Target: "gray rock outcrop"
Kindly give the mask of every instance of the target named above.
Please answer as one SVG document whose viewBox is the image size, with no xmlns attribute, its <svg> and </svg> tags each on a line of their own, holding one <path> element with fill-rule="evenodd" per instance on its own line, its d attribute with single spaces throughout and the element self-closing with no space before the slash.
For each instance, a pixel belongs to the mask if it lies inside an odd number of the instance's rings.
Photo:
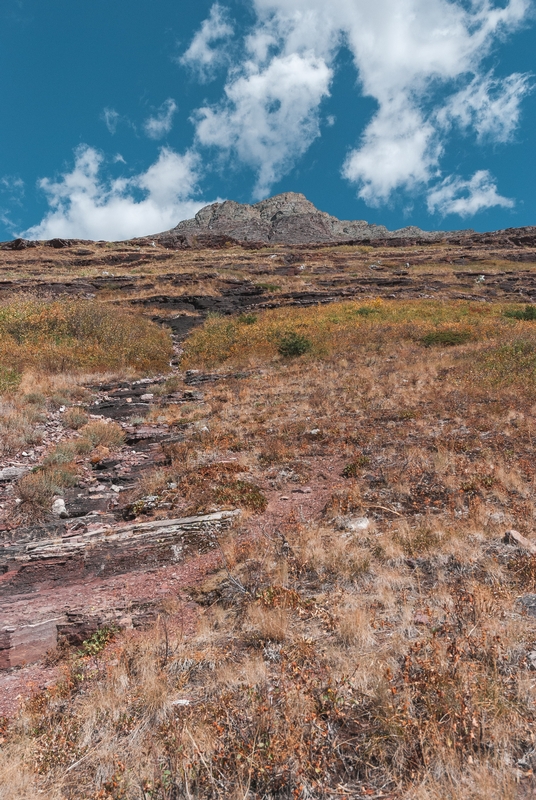
<svg viewBox="0 0 536 800">
<path fill-rule="evenodd" d="M 181 242 L 188 245 L 197 240 L 208 243 L 209 238 L 226 237 L 238 242 L 291 245 L 383 239 L 411 239 L 436 240 L 446 236 L 441 232 L 427 232 L 413 226 L 390 232 L 385 226 L 372 224 L 362 220 L 354 221 L 343 221 L 317 209 L 303 194 L 288 192 L 261 201 L 253 205 L 243 204 L 230 200 L 209 205 L 200 210 L 193 219 L 182 221 L 172 230 L 151 238 Z"/>
</svg>

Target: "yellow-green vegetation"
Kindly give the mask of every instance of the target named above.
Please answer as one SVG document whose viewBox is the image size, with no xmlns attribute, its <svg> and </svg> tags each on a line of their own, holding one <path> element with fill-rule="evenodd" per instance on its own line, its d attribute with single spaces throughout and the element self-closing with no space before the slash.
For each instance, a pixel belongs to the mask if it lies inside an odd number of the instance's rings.
<svg viewBox="0 0 536 800">
<path fill-rule="evenodd" d="M 66 300 L 47 302 L 31 298 L 20 298 L 0 306 L 0 392 L 16 388 L 24 370 L 31 369 L 52 373 L 112 370 L 130 368 L 142 373 L 150 371 L 157 372 L 166 368 L 171 354 L 171 337 L 160 327 L 140 315 L 96 301 Z"/>
<path fill-rule="evenodd" d="M 397 342 L 414 341 L 426 347 L 453 347 L 473 342 L 484 345 L 499 341 L 503 344 L 517 341 L 526 342 L 529 349 L 536 344 L 536 328 L 525 313 L 519 318 L 513 305 L 473 303 L 457 301 L 391 301 L 375 300 L 366 303 L 348 302 L 310 308 L 283 308 L 256 315 L 239 316 L 235 318 L 211 316 L 202 328 L 195 331 L 186 343 L 183 363 L 184 367 L 215 367 L 227 362 L 240 366 L 259 360 L 305 356 L 311 358 L 326 358 L 336 354 L 343 355 L 364 347 L 375 350 Z"/>
</svg>

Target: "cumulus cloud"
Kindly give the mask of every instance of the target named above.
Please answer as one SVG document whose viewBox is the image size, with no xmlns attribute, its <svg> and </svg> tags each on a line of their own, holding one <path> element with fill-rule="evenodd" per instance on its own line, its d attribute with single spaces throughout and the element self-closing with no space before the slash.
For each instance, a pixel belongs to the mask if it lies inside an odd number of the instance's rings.
<svg viewBox="0 0 536 800">
<path fill-rule="evenodd" d="M 254 195 L 261 198 L 268 193 L 271 185 L 282 177 L 295 160 L 304 152 L 319 133 L 318 107 L 323 97 L 327 96 L 332 73 L 323 60 L 310 53 L 302 55 L 294 53 L 272 59 L 264 69 L 251 62 L 246 73 L 226 87 L 226 99 L 219 107 L 202 107 L 197 114 L 197 139 L 202 145 L 216 146 L 236 153 L 241 161 L 257 170 L 257 179 Z"/>
<path fill-rule="evenodd" d="M 156 115 L 149 117 L 144 123 L 144 131 L 149 138 L 156 139 L 162 138 L 171 131 L 173 124 L 173 118 L 178 109 L 177 105 L 172 98 L 168 98 L 159 109 Z"/>
<path fill-rule="evenodd" d="M 399 102 L 394 101 L 382 107 L 365 130 L 360 147 L 352 151 L 344 164 L 343 173 L 346 178 L 360 186 L 359 194 L 369 205 L 377 206 L 388 200 L 393 191 L 399 188 L 410 189 L 429 182 L 437 168 L 442 149 L 437 139 L 434 127 L 424 119 L 421 112 L 400 98 Z"/>
<path fill-rule="evenodd" d="M 217 3 L 212 6 L 209 16 L 202 24 L 201 28 L 195 35 L 187 50 L 179 60 L 180 63 L 193 69 L 203 81 L 212 78 L 217 68 L 226 61 L 226 53 L 221 45 L 232 37 L 234 31 L 228 19 L 228 14 L 222 6 Z M 217 42 L 221 43 L 218 48 L 212 47 Z"/>
<path fill-rule="evenodd" d="M 182 155 L 163 147 L 156 162 L 146 171 L 132 177 L 109 179 L 104 175 L 104 156 L 92 147 L 81 145 L 76 149 L 74 168 L 55 181 L 45 178 L 39 182 L 40 188 L 45 192 L 50 209 L 40 223 L 24 232 L 25 237 L 33 239 L 65 238 L 74 237 L 78 238 L 114 240 L 126 239 L 170 229 L 183 219 L 192 217 L 205 203 L 190 199 L 195 193 L 200 167 L 198 155 L 190 151 Z"/>
<path fill-rule="evenodd" d="M 328 96 L 340 49 L 348 48 L 352 55 L 361 92 L 377 101 L 377 111 L 370 120 L 356 119 L 356 133 L 363 132 L 343 163 L 343 175 L 357 187 L 358 194 L 371 205 L 387 202 L 394 192 L 425 186 L 437 178 L 448 132 L 455 124 L 465 130 L 474 130 L 479 141 L 508 142 L 519 123 L 520 103 L 529 88 L 528 76 L 516 74 L 500 79 L 484 69 L 483 63 L 496 43 L 525 20 L 531 0 L 430 0 L 302 0 L 253 0 L 256 21 L 243 37 L 241 58 L 229 69 L 221 102 L 199 109 L 194 119 L 199 144 L 217 146 L 257 171 L 256 196 L 268 193 L 272 184 L 283 176 L 318 136 L 322 101 Z M 189 48 L 199 47 L 204 30 L 208 30 L 215 8 Z M 283 87 L 290 92 L 290 102 L 286 102 Z"/>
<path fill-rule="evenodd" d="M 427 202 L 430 213 L 438 212 L 442 215 L 455 214 L 464 217 L 472 216 L 483 210 L 494 207 L 512 208 L 514 204 L 513 200 L 502 196 L 498 193 L 496 183 L 488 170 L 480 170 L 475 173 L 471 179 L 465 180 L 459 177 L 451 176 L 447 178 L 438 186 L 429 192 Z"/>
</svg>

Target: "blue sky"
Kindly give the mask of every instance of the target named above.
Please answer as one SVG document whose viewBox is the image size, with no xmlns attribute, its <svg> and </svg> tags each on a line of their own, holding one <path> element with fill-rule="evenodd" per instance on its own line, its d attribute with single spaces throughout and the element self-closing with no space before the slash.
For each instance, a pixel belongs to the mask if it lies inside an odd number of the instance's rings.
<svg viewBox="0 0 536 800">
<path fill-rule="evenodd" d="M 282 191 L 301 191 L 319 207 L 343 219 L 366 219 L 395 229 L 412 223 L 427 229 L 492 229 L 536 224 L 536 86 L 534 0 L 231 0 L 222 2 L 161 0 L 3 0 L 0 9 L 0 241 L 22 234 L 36 238 L 59 236 L 117 239 L 165 230 L 209 202 L 226 198 L 248 203 Z"/>
</svg>

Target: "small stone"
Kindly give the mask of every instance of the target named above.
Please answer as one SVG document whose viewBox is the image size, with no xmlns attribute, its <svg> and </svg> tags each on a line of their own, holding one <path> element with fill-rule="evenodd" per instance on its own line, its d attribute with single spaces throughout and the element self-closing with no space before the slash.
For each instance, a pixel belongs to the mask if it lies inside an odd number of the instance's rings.
<svg viewBox="0 0 536 800">
<path fill-rule="evenodd" d="M 5 482 L 14 481 L 20 478 L 27 473 L 28 469 L 27 467 L 9 467 L 0 470 L 0 482 Z"/>
<path fill-rule="evenodd" d="M 346 517 L 348 518 L 343 518 L 340 522 L 342 528 L 345 530 L 354 532 L 365 531 L 370 527 L 370 520 L 366 517 Z"/>
<path fill-rule="evenodd" d="M 116 493 L 120 493 L 121 490 L 119 486 L 111 484 L 111 490 Z"/>
<path fill-rule="evenodd" d="M 314 429 L 310 431 L 310 435 L 317 436 L 321 433 L 321 430 L 317 428 Z"/>
<path fill-rule="evenodd" d="M 66 411 L 66 407 L 62 405 L 61 407 L 60 405 L 59 411 L 60 413 L 64 413 Z"/>
<path fill-rule="evenodd" d="M 62 498 L 57 498 L 53 503 L 51 510 L 53 514 L 62 518 L 67 518 L 67 512 L 65 502 Z"/>
<path fill-rule="evenodd" d="M 292 490 L 292 493 L 299 494 L 311 494 L 313 490 L 309 487 L 299 487 Z"/>
<path fill-rule="evenodd" d="M 280 496 L 279 500 L 280 499 L 282 501 L 288 501 L 290 498 L 287 496 Z"/>
<path fill-rule="evenodd" d="M 146 393 L 148 394 L 143 394 L 140 399 L 143 401 L 147 402 L 153 399 L 154 398 L 154 394 L 150 393 Z"/>
</svg>

